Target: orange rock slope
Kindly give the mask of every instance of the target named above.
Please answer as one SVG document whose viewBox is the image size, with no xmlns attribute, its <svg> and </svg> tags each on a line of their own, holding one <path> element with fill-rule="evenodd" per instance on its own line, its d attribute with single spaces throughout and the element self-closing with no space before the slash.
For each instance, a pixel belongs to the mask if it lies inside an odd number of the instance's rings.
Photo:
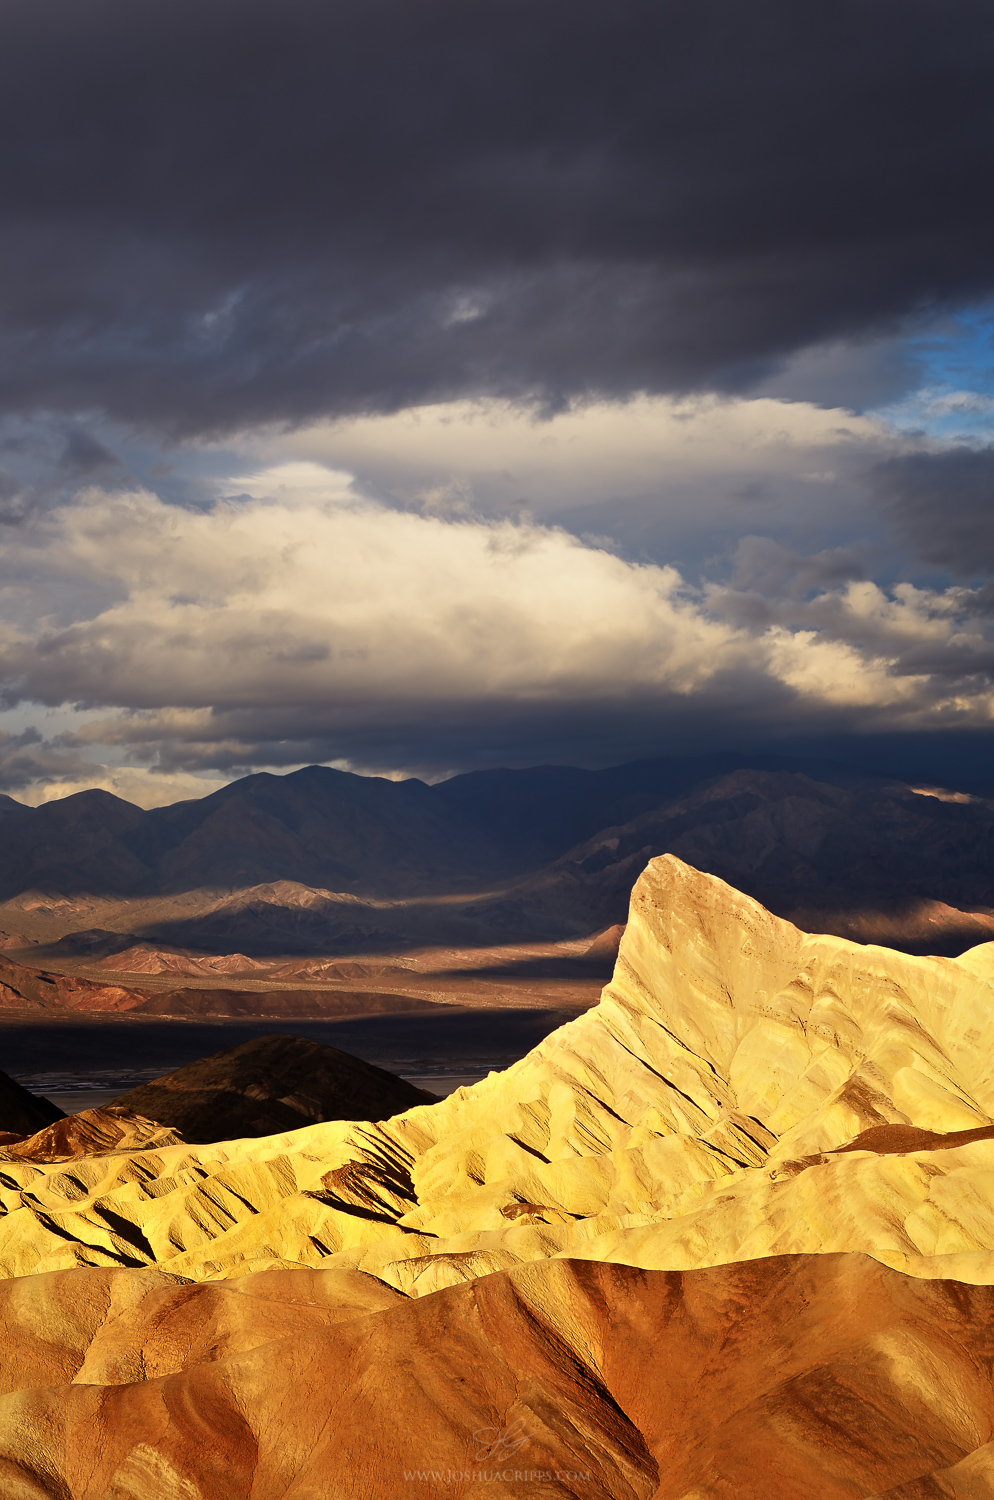
<svg viewBox="0 0 994 1500">
<path fill-rule="evenodd" d="M 561 1029 L 515 1066 L 443 1101 L 378 1123 L 331 1122 L 277 1136 L 197 1147 L 168 1141 L 69 1162 L 0 1161 L 2 1306 L 9 1354 L 0 1418 L 2 1496 L 80 1500 L 332 1500 L 336 1497 L 533 1495 L 680 1500 L 796 1500 L 810 1496 L 926 1500 L 994 1494 L 994 944 L 953 959 L 920 959 L 801 932 L 728 887 L 668 856 L 652 862 L 637 886 L 614 977 L 599 1006 Z"/>
<path fill-rule="evenodd" d="M 910 1279 L 860 1255 L 784 1257 L 682 1273 L 564 1260 L 520 1267 L 411 1300 L 361 1272 L 262 1271 L 232 1282 L 189 1284 L 160 1271 L 70 1271 L 0 1284 L 7 1359 L 0 1408 L 0 1488 L 5 1497 L 71 1496 L 80 1500 L 353 1500 L 397 1500 L 397 1496 L 572 1496 L 598 1500 L 787 1500 L 990 1495 L 987 1446 L 994 1434 L 994 1289 Z"/>
</svg>

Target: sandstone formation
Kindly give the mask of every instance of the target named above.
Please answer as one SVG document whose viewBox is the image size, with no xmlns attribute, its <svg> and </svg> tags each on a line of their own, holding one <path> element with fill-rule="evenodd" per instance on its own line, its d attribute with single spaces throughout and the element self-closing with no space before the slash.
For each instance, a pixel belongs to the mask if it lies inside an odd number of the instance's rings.
<svg viewBox="0 0 994 1500">
<path fill-rule="evenodd" d="M 95 983 L 89 980 L 33 968 L 0 956 L 0 1011 L 55 1014 L 76 1010 L 124 1011 L 137 1008 L 150 996 L 148 992 L 112 984 Z"/>
<path fill-rule="evenodd" d="M 8 1350 L 0 1399 L 0 1486 L 9 1498 L 71 1495 L 74 1500 L 241 1500 L 246 1497 L 396 1500 L 397 1495 L 594 1497 L 598 1500 L 841 1500 L 883 1493 L 892 1497 L 983 1496 L 994 1482 L 993 1288 L 905 1278 L 862 1255 L 782 1257 L 674 1274 L 569 1259 L 522 1266 L 412 1300 L 360 1272 L 262 1270 L 232 1281 L 191 1283 L 157 1269 L 68 1271 L 0 1284 L 0 1318 Z"/>
<path fill-rule="evenodd" d="M 376 1122 L 332 1121 L 257 1139 L 161 1143 L 58 1162 L 7 1158 L 0 1166 L 0 1304 L 17 1347 L 19 1320 L 52 1333 L 25 1348 L 0 1412 L 7 1494 L 77 1500 L 254 1497 L 536 1494 L 679 1500 L 795 1500 L 801 1496 L 971 1499 L 994 1490 L 994 943 L 953 958 L 918 958 L 801 931 L 716 879 L 667 856 L 652 861 L 635 888 L 614 976 L 598 1006 L 560 1029 L 513 1067 L 443 1101 Z"/>
<path fill-rule="evenodd" d="M 253 1039 L 198 1060 L 119 1096 L 112 1103 L 118 1110 L 155 1120 L 179 1132 L 186 1141 L 194 1143 L 263 1136 L 323 1121 L 352 1120 L 379 1121 L 417 1105 L 436 1102 L 436 1097 L 394 1075 L 320 1042 L 284 1035 L 270 1035 Z"/>
<path fill-rule="evenodd" d="M 761 1255 L 833 1250 L 869 1252 L 898 1268 L 922 1269 L 922 1258 L 975 1256 L 994 1247 L 994 1214 L 979 1187 L 994 1159 L 994 1142 L 976 1138 L 941 1150 L 839 1151 L 870 1127 L 891 1123 L 945 1134 L 994 1125 L 994 946 L 982 946 L 956 960 L 916 958 L 801 932 L 717 880 L 666 856 L 652 863 L 636 887 L 614 977 L 599 1005 L 553 1033 L 520 1063 L 439 1103 L 357 1128 L 339 1120 L 234 1146 L 170 1147 L 137 1173 L 159 1179 L 153 1196 L 137 1190 L 133 1158 L 109 1158 L 87 1190 L 140 1230 L 154 1248 L 148 1259 L 193 1276 L 224 1274 L 259 1253 L 315 1265 L 328 1257 L 385 1275 L 396 1286 L 428 1286 L 554 1253 L 681 1269 Z M 86 1263 L 101 1261 L 103 1241 L 89 1233 L 87 1200 L 72 1202 L 42 1173 L 0 1226 L 0 1268 L 15 1276 L 27 1265 L 54 1269 L 79 1264 L 79 1242 L 87 1241 Z M 350 1196 L 321 1182 L 341 1168 L 390 1201 L 375 1221 L 350 1211 Z M 116 1102 L 181 1129 L 182 1122 L 138 1090 Z M 217 1179 L 227 1207 L 219 1222 L 198 1207 L 203 1183 Z M 45 1215 L 59 1205 L 57 1234 Z M 108 1238 L 106 1264 L 119 1252 Z"/>
<path fill-rule="evenodd" d="M 61 1117 L 31 1135 L 0 1137 L 0 1161 L 26 1163 L 69 1163 L 78 1158 L 147 1150 L 179 1143 L 183 1137 L 173 1129 L 120 1107 L 109 1105 Z"/>
</svg>

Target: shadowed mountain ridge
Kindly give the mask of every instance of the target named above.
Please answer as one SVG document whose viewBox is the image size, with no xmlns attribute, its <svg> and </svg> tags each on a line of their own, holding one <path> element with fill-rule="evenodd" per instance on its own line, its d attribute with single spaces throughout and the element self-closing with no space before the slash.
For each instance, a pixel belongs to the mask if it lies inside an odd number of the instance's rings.
<svg viewBox="0 0 994 1500">
<path fill-rule="evenodd" d="M 97 788 L 29 808 L 6 796 L 0 802 L 4 831 L 0 900 L 34 888 L 75 894 L 155 894 L 204 887 L 235 889 L 286 879 L 333 891 L 382 896 L 441 890 L 478 881 L 512 878 L 543 866 L 604 829 L 620 825 L 708 780 L 741 768 L 742 755 L 658 758 L 595 771 L 559 766 L 473 771 L 430 786 L 414 778 L 398 782 L 314 765 L 286 775 L 254 773 L 205 796 L 146 811 Z M 753 756 L 745 762 L 751 769 L 805 772 L 827 783 L 845 785 L 862 777 L 852 767 L 789 757 Z"/>
<path fill-rule="evenodd" d="M 645 812 L 620 827 L 606 829 L 570 851 L 520 889 L 531 897 L 534 913 L 573 913 L 587 928 L 623 921 L 632 885 L 650 858 L 669 852 L 747 892 L 777 914 L 818 931 L 888 944 L 889 935 L 908 951 L 954 953 L 994 937 L 994 804 L 978 797 L 914 789 L 897 781 L 853 779 L 849 785 L 829 784 L 800 773 L 743 769 L 696 787 L 686 795 Z"/>
<path fill-rule="evenodd" d="M 984 797 L 861 774 L 849 767 L 761 756 L 746 768 L 717 758 L 645 761 L 597 772 L 553 767 L 470 773 L 432 787 L 415 780 L 397 783 L 313 766 L 283 777 L 260 773 L 203 798 L 145 812 L 98 790 L 3 816 L 5 858 L 0 873 L 12 927 L 35 901 L 37 940 L 51 959 L 119 952 L 139 941 L 209 952 L 254 955 L 383 952 L 434 944 L 469 945 L 575 939 L 624 920 L 630 889 L 648 860 L 667 851 L 738 886 L 777 912 L 813 928 L 921 952 L 955 953 L 994 936 L 994 804 Z M 95 897 L 85 929 L 75 913 L 87 893 Z"/>
</svg>

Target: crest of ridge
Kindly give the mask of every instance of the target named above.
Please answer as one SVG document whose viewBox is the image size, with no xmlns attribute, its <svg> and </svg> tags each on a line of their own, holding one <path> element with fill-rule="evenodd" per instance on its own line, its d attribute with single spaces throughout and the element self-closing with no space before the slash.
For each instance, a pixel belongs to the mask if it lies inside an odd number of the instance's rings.
<svg viewBox="0 0 994 1500">
<path fill-rule="evenodd" d="M 113 1154 L 73 1166 L 5 1162 L 0 1267 L 5 1275 L 99 1264 L 153 1264 L 195 1279 L 233 1276 L 262 1265 L 363 1269 L 415 1295 L 522 1261 L 567 1255 L 681 1269 L 779 1253 L 861 1250 L 898 1267 L 994 1251 L 994 1209 L 978 1208 L 978 1185 L 994 1163 L 994 943 L 974 949 L 958 960 L 919 958 L 798 930 L 722 882 L 667 855 L 651 861 L 635 888 L 614 975 L 597 1006 L 555 1032 L 517 1064 L 445 1099 L 375 1124 L 337 1121 L 262 1139 Z"/>
</svg>

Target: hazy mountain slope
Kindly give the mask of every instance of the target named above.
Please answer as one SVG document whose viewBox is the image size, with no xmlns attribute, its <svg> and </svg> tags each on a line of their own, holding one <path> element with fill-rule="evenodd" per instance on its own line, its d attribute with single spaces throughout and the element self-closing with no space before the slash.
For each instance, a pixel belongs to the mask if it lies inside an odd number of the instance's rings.
<svg viewBox="0 0 994 1500">
<path fill-rule="evenodd" d="M 745 768 L 774 773 L 801 773 L 830 786 L 850 787 L 864 781 L 883 783 L 887 779 L 842 763 L 808 757 L 773 755 L 745 755 L 741 752 L 679 757 L 658 757 L 594 771 L 558 766 L 542 766 L 518 770 L 498 769 L 461 774 L 433 788 L 436 798 L 457 808 L 489 838 L 508 842 L 528 865 L 546 864 L 606 828 L 621 825 L 712 780 Z"/>
<path fill-rule="evenodd" d="M 103 790 L 89 790 L 33 808 L 20 807 L 15 813 L 8 809 L 2 821 L 2 859 L 0 863 L 0 897 L 5 899 L 36 887 L 72 894 L 82 891 L 129 893 L 144 886 L 150 875 L 149 867 L 128 847 L 124 836 L 140 827 L 147 815 L 143 811 Z"/>
<path fill-rule="evenodd" d="M 246 778 L 196 803 L 149 812 L 141 830 L 140 854 L 157 872 L 159 890 L 185 890 L 199 885 L 237 887 L 281 880 L 364 894 L 390 895 L 437 889 L 489 876 L 499 856 L 459 816 L 437 801 L 431 788 L 414 779 L 400 782 L 354 775 L 324 767 L 310 767 L 283 777 L 263 774 Z"/>
<path fill-rule="evenodd" d="M 208 887 L 230 888 L 286 879 L 334 889 L 375 891 L 381 895 L 468 881 L 490 872 L 497 856 L 481 844 L 479 833 L 432 799 L 432 790 L 419 781 L 394 782 L 314 767 L 282 777 L 264 774 L 248 777 L 202 799 L 144 812 L 103 792 L 80 793 L 3 820 L 6 857 L 0 873 L 0 892 L 7 898 L 31 887 L 74 893 L 152 893 Z"/>
<path fill-rule="evenodd" d="M 735 769 L 733 757 L 659 759 L 596 771 L 557 767 L 472 772 L 431 787 L 415 779 L 398 782 L 314 766 L 281 776 L 262 773 L 245 777 L 207 796 L 146 812 L 103 791 L 86 791 L 30 809 L 8 799 L 1 804 L 4 860 L 0 863 L 0 900 L 33 888 L 66 894 L 169 893 L 202 887 L 234 889 L 286 880 L 335 891 L 385 896 L 463 889 L 474 882 L 508 877 L 546 864 L 579 842 L 682 793 L 706 777 Z M 827 777 L 852 775 L 843 768 L 826 769 Z"/>
<path fill-rule="evenodd" d="M 543 766 L 518 770 L 498 769 L 473 772 L 451 778 L 433 788 L 434 798 L 455 810 L 479 829 L 483 837 L 505 849 L 518 869 L 543 865 L 606 826 L 618 824 L 683 792 L 707 777 L 735 768 L 738 763 L 734 757 L 718 756 L 703 758 L 660 758 L 594 771 L 558 766 Z"/>
<path fill-rule="evenodd" d="M 639 817 L 615 835 L 600 836 L 570 858 L 588 873 L 650 845 L 665 841 L 668 851 L 735 884 L 748 879 L 763 902 L 814 899 L 864 901 L 907 893 L 959 904 L 984 899 L 994 905 L 994 805 L 976 799 L 957 801 L 919 793 L 900 783 L 868 780 L 843 788 L 813 780 L 807 775 L 744 770 L 726 776 L 679 801 Z"/>
<path fill-rule="evenodd" d="M 580 937 L 624 919 L 630 889 L 647 859 L 668 851 L 731 882 L 802 925 L 921 952 L 955 953 L 994 934 L 994 802 L 964 794 L 922 795 L 906 784 L 825 768 L 826 781 L 793 769 L 739 769 L 701 781 L 705 763 L 658 761 L 592 773 L 559 768 L 472 773 L 436 787 L 366 778 L 315 767 L 283 777 L 253 775 L 201 800 L 143 813 L 102 793 L 87 793 L 3 819 L 7 888 L 51 885 L 67 896 L 8 895 L 4 924 L 46 942 L 66 938 L 50 955 L 105 954 L 145 941 L 216 953 L 274 954 L 374 952 L 428 944 L 464 945 Z M 682 781 L 694 783 L 662 801 L 657 788 Z M 570 848 L 560 843 L 580 827 L 587 836 Z M 535 868 L 551 849 L 558 857 Z"/>
<path fill-rule="evenodd" d="M 582 931 L 624 920 L 631 887 L 647 860 L 667 851 L 755 896 L 772 910 L 816 929 L 922 952 L 959 952 L 994 935 L 994 803 L 965 796 L 961 802 L 918 793 L 902 783 L 856 779 L 846 786 L 826 784 L 799 773 L 740 770 L 694 788 L 688 795 L 643 813 L 625 825 L 604 830 L 572 850 L 545 871 L 486 906 L 486 915 L 495 922 L 515 904 L 536 923 Z"/>
</svg>

